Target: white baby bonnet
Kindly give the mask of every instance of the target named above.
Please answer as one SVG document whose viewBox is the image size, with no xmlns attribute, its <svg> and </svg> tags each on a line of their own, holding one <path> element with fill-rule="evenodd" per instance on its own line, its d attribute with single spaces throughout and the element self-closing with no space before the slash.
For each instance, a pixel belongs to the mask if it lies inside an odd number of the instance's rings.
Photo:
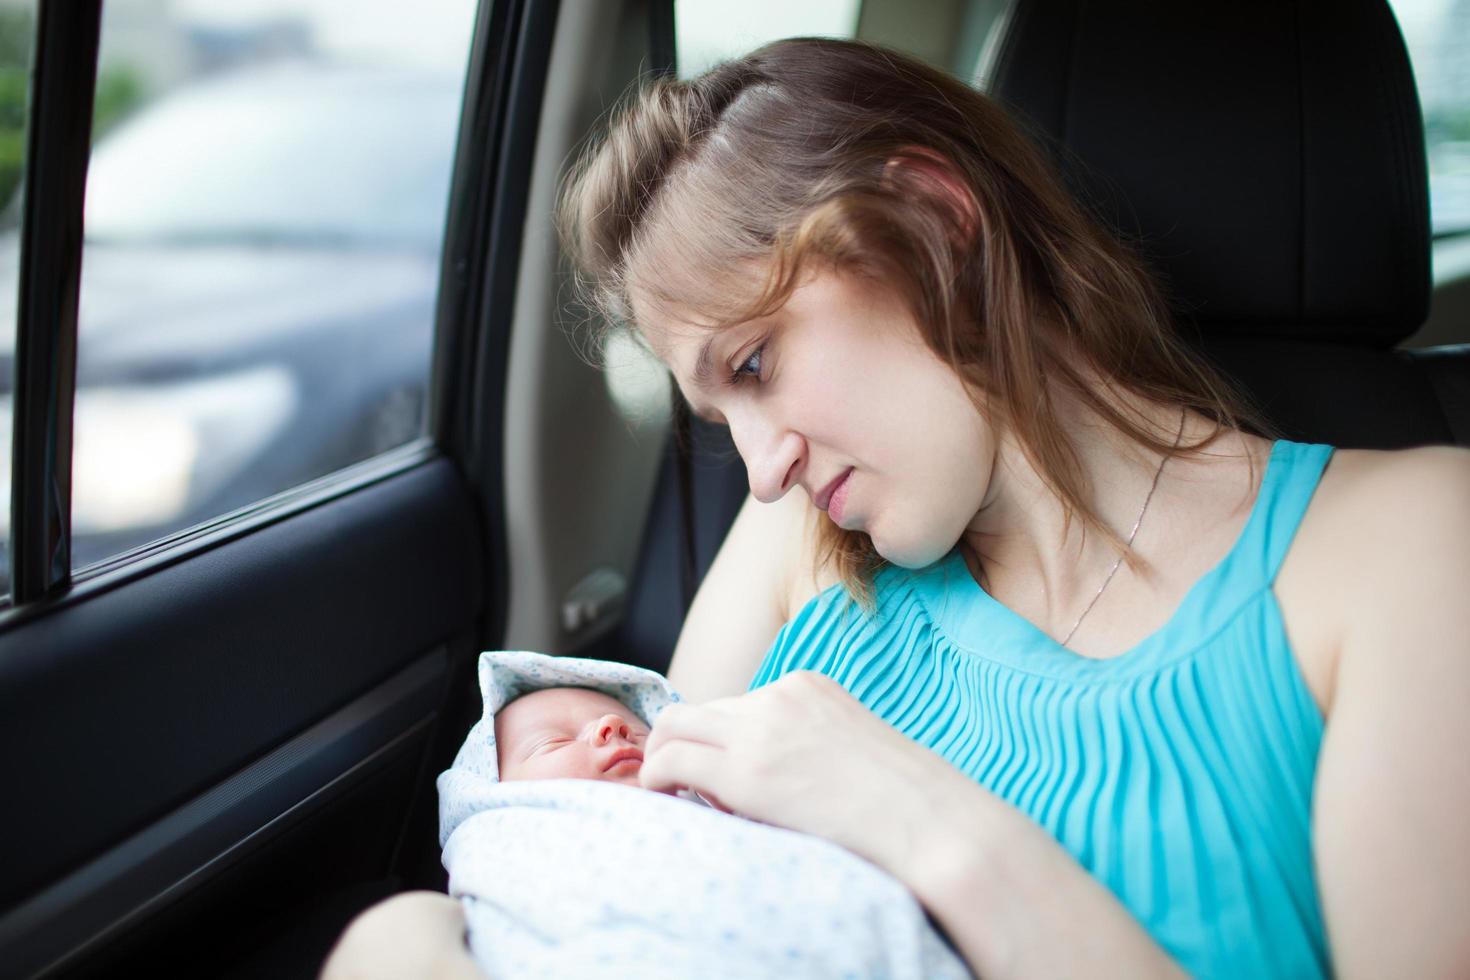
<svg viewBox="0 0 1470 980">
<path fill-rule="evenodd" d="M 587 660 L 577 657 L 556 657 L 515 649 L 496 649 L 479 654 L 479 691 L 485 703 L 485 711 L 466 736 L 452 767 L 440 775 L 440 800 L 445 801 L 445 780 L 469 779 L 500 783 L 500 762 L 495 751 L 495 713 L 521 695 L 544 688 L 590 688 L 620 700 L 650 727 L 663 709 L 681 700 L 662 673 L 605 660 Z M 444 827 L 459 823 L 440 811 L 441 836 L 449 836 Z"/>
</svg>

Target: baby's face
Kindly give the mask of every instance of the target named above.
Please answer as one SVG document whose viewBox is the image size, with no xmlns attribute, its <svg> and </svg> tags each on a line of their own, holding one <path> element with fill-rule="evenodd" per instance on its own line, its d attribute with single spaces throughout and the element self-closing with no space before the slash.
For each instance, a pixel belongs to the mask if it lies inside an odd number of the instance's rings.
<svg viewBox="0 0 1470 980">
<path fill-rule="evenodd" d="M 603 780 L 636 786 L 643 758 L 643 748 L 649 730 L 630 709 L 616 699 L 596 691 L 574 688 L 550 688 L 526 694 L 501 709 L 496 715 L 495 726 L 499 770 L 501 781 L 554 778 L 573 778 Z"/>
</svg>

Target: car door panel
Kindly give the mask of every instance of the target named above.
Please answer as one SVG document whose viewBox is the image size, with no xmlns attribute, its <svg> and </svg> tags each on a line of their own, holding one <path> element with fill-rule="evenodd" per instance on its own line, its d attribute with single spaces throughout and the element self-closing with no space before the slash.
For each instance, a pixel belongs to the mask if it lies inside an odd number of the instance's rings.
<svg viewBox="0 0 1470 980">
<path fill-rule="evenodd" d="M 446 696 L 452 643 L 462 661 L 471 650 L 484 590 L 474 508 L 451 463 L 436 459 L 67 608 L 65 616 L 39 616 L 0 637 L 0 685 L 9 704 L 3 722 L 6 745 L 27 747 L 0 760 L 0 778 L 26 790 L 27 806 L 5 808 L 4 839 L 22 843 L 6 862 L 0 948 L 33 943 L 38 959 L 75 946 L 90 928 L 105 929 L 168 893 L 299 807 L 322 804 L 355 778 L 395 761 L 395 747 L 422 737 Z"/>
<path fill-rule="evenodd" d="M 266 851 L 278 849 L 280 835 L 310 831 L 315 838 L 327 836 L 320 825 L 324 807 L 340 805 L 366 783 L 388 784 L 389 796 L 401 797 L 417 765 L 447 677 L 445 651 L 441 648 L 239 772 L 77 869 L 0 920 L 0 939 L 12 952 L 11 966 L 25 973 L 53 962 L 67 963 L 184 898 L 198 903 L 198 892 L 209 890 L 238 902 L 241 891 L 215 879 Z M 389 855 L 382 844 L 398 821 L 382 819 L 392 811 L 380 809 L 374 818 L 359 820 L 358 836 L 378 837 L 376 865 L 385 872 Z M 271 889 L 275 903 L 288 905 L 300 887 Z M 301 864 L 292 862 L 299 879 Z"/>
<path fill-rule="evenodd" d="M 0 725 L 7 746 L 0 767 L 14 794 L 0 821 L 7 844 L 0 868 L 0 976 L 174 973 L 310 976 L 346 919 L 370 902 L 417 878 L 433 857 L 433 775 L 464 731 L 476 652 L 486 641 L 486 609 L 503 606 L 504 576 L 487 583 L 483 569 L 498 562 L 498 526 L 483 518 L 442 433 L 459 420 L 442 408 L 457 403 L 458 375 L 435 377 L 432 441 L 248 507 L 85 571 L 70 582 L 65 551 L 55 561 L 50 541 L 67 538 L 67 501 L 16 493 L 17 539 L 45 576 L 30 576 L 0 618 Z M 76 266 L 81 242 L 79 234 L 31 255 L 21 293 L 60 298 L 27 319 L 30 342 L 17 400 L 53 408 L 16 416 L 19 487 L 63 485 L 50 463 L 70 459 L 76 277 L 55 287 L 46 271 Z M 51 135 L 86 118 L 73 109 L 92 74 L 74 69 L 96 52 L 96 0 L 66 18 L 42 16 L 48 63 L 33 111 Z M 497 134 L 522 3 L 486 1 L 478 13 L 462 131 Z M 32 184 L 26 212 L 40 229 L 80 222 L 79 175 L 68 197 L 53 180 Z M 482 267 L 484 242 L 458 222 L 445 235 L 446 277 Z M 437 324 L 436 345 L 452 351 L 479 327 L 478 306 L 454 303 Z M 494 183 L 496 159 L 461 137 L 457 186 Z M 85 161 L 86 129 L 54 153 Z M 486 465 L 477 476 L 493 488 L 499 466 Z M 494 223 L 488 206 L 472 227 Z M 427 844 L 409 846 L 409 825 Z"/>
</svg>

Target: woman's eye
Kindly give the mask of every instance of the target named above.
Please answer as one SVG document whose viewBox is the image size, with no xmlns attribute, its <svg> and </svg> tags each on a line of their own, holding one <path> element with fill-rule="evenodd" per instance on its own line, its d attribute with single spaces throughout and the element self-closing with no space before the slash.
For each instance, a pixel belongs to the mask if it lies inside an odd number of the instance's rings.
<svg viewBox="0 0 1470 980">
<path fill-rule="evenodd" d="M 760 380 L 762 358 L 765 345 L 761 343 L 731 375 L 728 383 L 732 385 L 738 385 L 748 380 Z"/>
</svg>

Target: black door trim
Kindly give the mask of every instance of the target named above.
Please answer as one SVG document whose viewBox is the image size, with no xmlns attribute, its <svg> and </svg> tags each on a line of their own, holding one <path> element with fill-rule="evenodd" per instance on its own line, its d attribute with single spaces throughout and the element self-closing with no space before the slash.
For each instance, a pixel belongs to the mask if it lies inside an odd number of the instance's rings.
<svg viewBox="0 0 1470 980">
<path fill-rule="evenodd" d="M 101 13 L 101 0 L 40 4 L 30 103 L 18 291 L 15 396 L 13 422 L 11 524 L 11 601 L 18 605 L 64 589 L 70 580 L 71 552 L 72 426 L 86 173 L 88 165 Z"/>
<path fill-rule="evenodd" d="M 422 731 L 436 716 L 449 666 L 448 651 L 440 647 L 226 780 L 92 860 L 0 918 L 0 944 L 8 973 L 24 976 L 50 972 L 82 956 L 151 913 L 197 887 L 311 811 L 347 790 L 358 774 L 372 770 L 401 743 Z"/>
<path fill-rule="evenodd" d="M 506 547 L 503 468 L 506 376 L 535 147 L 559 7 L 558 0 L 527 0 L 516 12 L 515 53 L 506 85 L 503 132 L 499 133 L 493 192 L 483 213 L 488 217 L 483 267 L 475 271 L 481 281 L 478 307 L 467 311 L 478 343 L 468 361 L 473 375 L 458 390 L 466 394 L 457 416 L 459 439 L 450 454 L 457 456 L 480 503 L 485 532 L 487 588 L 481 648 L 500 647 L 507 615 L 509 565 Z"/>
</svg>

